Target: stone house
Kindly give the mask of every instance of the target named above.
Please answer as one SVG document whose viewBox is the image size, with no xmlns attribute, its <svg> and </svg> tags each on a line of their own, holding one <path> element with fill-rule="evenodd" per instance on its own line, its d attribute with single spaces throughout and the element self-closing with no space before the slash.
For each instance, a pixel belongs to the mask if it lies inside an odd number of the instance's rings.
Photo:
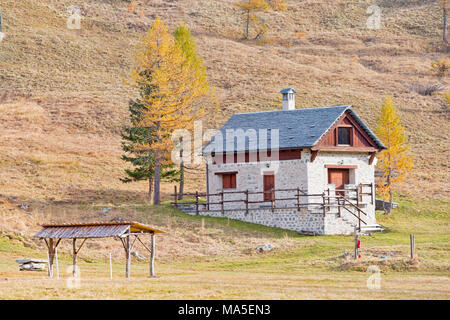
<svg viewBox="0 0 450 320">
<path fill-rule="evenodd" d="M 282 110 L 234 114 L 205 146 L 202 151 L 207 164 L 206 177 L 207 203 L 201 214 L 226 217 L 294 230 L 324 234 L 350 234 L 356 226 L 361 231 L 378 229 L 375 218 L 375 202 L 374 169 L 376 162 L 376 153 L 386 148 L 350 106 L 345 105 L 317 108 L 295 109 L 295 89 L 282 89 Z"/>
</svg>

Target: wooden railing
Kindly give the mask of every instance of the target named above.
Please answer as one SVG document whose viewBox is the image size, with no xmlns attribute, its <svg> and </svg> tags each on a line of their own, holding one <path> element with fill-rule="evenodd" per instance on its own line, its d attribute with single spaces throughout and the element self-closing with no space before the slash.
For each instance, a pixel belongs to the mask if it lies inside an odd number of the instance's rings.
<svg viewBox="0 0 450 320">
<path fill-rule="evenodd" d="M 374 204 L 374 184 L 359 184 L 354 188 L 326 190 L 322 193 L 312 194 L 308 194 L 299 188 L 285 189 L 274 189 L 266 191 L 251 191 L 247 190 L 241 191 L 232 191 L 213 193 L 201 193 L 197 191 L 194 193 L 184 193 L 183 196 L 194 197 L 191 201 L 184 201 L 183 204 L 194 204 L 196 214 L 199 215 L 200 197 L 207 199 L 205 205 L 209 211 L 220 211 L 223 216 L 226 211 L 245 210 L 246 214 L 251 210 L 261 209 L 259 208 L 249 208 L 253 204 L 269 204 L 273 213 L 275 209 L 286 208 L 296 208 L 299 212 L 301 208 L 310 208 L 317 205 L 324 215 L 332 208 L 337 208 L 339 218 L 341 215 L 341 208 L 346 210 L 358 219 L 359 228 L 361 223 L 368 224 L 361 218 L 361 214 L 367 216 L 360 206 L 363 200 L 363 196 L 371 196 L 370 204 Z M 176 185 L 172 195 L 174 200 L 172 203 L 177 208 L 179 203 Z M 226 204 L 231 204 L 234 203 L 242 203 L 242 206 L 230 208 L 226 208 Z M 279 206 L 279 204 L 289 200 L 292 206 Z M 211 205 L 216 205 L 220 206 L 220 210 L 209 210 Z M 262 195 L 262 199 L 249 199 L 253 198 L 257 195 Z M 264 200 L 265 194 L 269 194 L 269 200 Z M 350 208 L 356 211 L 356 215 Z M 354 193 L 354 197 L 349 195 Z M 228 198 L 233 195 L 233 199 Z M 370 191 L 366 190 L 370 187 Z M 334 194 L 330 193 L 334 190 Z"/>
</svg>

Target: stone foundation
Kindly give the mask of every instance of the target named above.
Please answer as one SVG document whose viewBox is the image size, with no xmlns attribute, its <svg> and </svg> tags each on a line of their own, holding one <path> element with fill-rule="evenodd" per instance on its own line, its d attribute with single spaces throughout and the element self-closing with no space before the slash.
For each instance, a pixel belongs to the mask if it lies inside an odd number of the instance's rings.
<svg viewBox="0 0 450 320">
<path fill-rule="evenodd" d="M 240 210 L 226 211 L 224 215 L 219 211 L 212 211 L 200 210 L 198 215 L 216 217 L 223 217 L 267 226 L 274 227 L 301 232 L 312 232 L 318 234 L 335 234 L 337 235 L 350 234 L 354 231 L 354 227 L 352 223 L 338 217 L 332 213 L 328 213 L 325 218 L 322 213 L 313 213 L 309 210 L 305 209 L 298 211 L 294 208 L 287 208 L 275 209 L 273 213 L 271 209 L 260 208 L 262 209 L 250 210 L 248 214 L 244 210 Z M 196 215 L 195 211 L 189 210 L 182 210 L 191 215 Z"/>
</svg>

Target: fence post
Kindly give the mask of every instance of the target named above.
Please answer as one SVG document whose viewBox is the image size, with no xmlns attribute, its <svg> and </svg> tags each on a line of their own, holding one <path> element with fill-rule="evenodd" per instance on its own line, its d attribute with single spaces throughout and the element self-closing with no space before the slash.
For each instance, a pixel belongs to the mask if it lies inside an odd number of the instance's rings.
<svg viewBox="0 0 450 320">
<path fill-rule="evenodd" d="M 375 201 L 375 186 L 373 181 L 371 184 L 371 204 L 374 205 Z"/>
<path fill-rule="evenodd" d="M 410 237 L 410 246 L 411 252 L 410 250 L 411 260 L 415 259 L 414 258 L 415 244 L 415 238 L 413 234 L 411 234 Z"/>
<path fill-rule="evenodd" d="M 301 189 L 297 188 L 297 210 L 300 211 L 300 190 Z"/>
<path fill-rule="evenodd" d="M 198 192 L 197 190 L 195 195 L 196 199 L 196 203 L 195 201 L 196 209 L 196 215 L 199 215 L 199 197 Z"/>
<path fill-rule="evenodd" d="M 357 206 L 359 209 L 359 199 L 360 197 L 359 188 L 360 187 L 356 186 L 356 196 Z"/>
<path fill-rule="evenodd" d="M 271 199 L 272 213 L 274 213 L 274 201 L 275 193 L 273 188 L 272 187 L 270 192 L 272 193 L 270 193 Z"/>
<path fill-rule="evenodd" d="M 363 202 L 363 186 L 360 182 L 359 187 L 359 192 L 360 198 L 360 202 Z"/>
<path fill-rule="evenodd" d="M 341 213 L 340 202 L 340 198 L 337 197 L 337 195 L 335 195 L 337 202 L 338 213 L 338 217 L 341 217 Z"/>
<path fill-rule="evenodd" d="M 221 212 L 223 216 L 224 214 L 224 193 L 222 190 L 221 195 Z"/>
<path fill-rule="evenodd" d="M 325 197 L 325 193 L 324 191 L 322 195 L 323 201 L 323 215 L 325 218 L 326 214 L 326 202 Z"/>
<path fill-rule="evenodd" d="M 328 205 L 330 205 L 330 188 L 328 188 Z M 330 209 L 330 208 L 329 206 L 327 211 L 331 210 Z"/>
<path fill-rule="evenodd" d="M 249 198 L 248 197 L 248 193 L 249 193 L 247 189 L 245 192 L 246 198 L 245 202 L 246 208 L 246 214 L 247 216 L 249 212 L 248 203 Z"/>
<path fill-rule="evenodd" d="M 177 187 L 175 184 L 174 189 L 174 204 L 175 208 L 178 208 L 177 199 Z"/>
</svg>

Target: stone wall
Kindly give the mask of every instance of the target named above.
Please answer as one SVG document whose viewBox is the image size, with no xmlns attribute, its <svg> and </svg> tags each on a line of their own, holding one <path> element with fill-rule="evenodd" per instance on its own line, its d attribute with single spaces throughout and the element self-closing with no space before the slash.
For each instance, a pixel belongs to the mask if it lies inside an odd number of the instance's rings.
<svg viewBox="0 0 450 320">
<path fill-rule="evenodd" d="M 357 169 L 350 169 L 350 184 L 345 188 L 352 188 L 361 183 L 373 183 L 376 160 L 369 166 L 369 157 L 367 153 L 337 152 L 319 152 L 314 162 L 311 163 L 311 151 L 304 149 L 299 160 L 269 161 L 243 163 L 208 164 L 208 176 L 209 192 L 214 194 L 224 192 L 224 200 L 245 200 L 245 193 L 226 193 L 236 191 L 249 191 L 249 201 L 259 201 L 263 199 L 263 193 L 253 194 L 251 192 L 263 192 L 263 174 L 268 173 L 275 173 L 275 189 L 294 189 L 299 188 L 309 194 L 321 194 L 330 188 L 330 195 L 334 196 L 334 185 L 328 185 L 328 171 L 325 165 L 356 165 Z M 277 208 L 273 214 L 270 208 L 272 202 L 249 204 L 250 213 L 245 215 L 245 201 L 224 203 L 225 210 L 234 210 L 225 212 L 225 217 L 296 231 L 311 231 L 320 234 L 347 234 L 353 231 L 354 226 L 358 224 L 357 218 L 345 209 L 341 209 L 341 218 L 337 214 L 337 208 L 328 210 L 324 219 L 321 205 L 316 208 L 312 205 L 298 212 L 296 208 L 297 204 L 296 200 L 281 201 L 277 200 L 275 204 Z M 375 207 L 371 195 L 364 195 L 360 204 L 367 216 L 360 216 L 369 224 L 375 224 Z M 237 172 L 235 189 L 222 189 L 222 178 L 219 172 Z M 208 209 L 200 214 L 222 217 L 220 204 L 210 204 Z M 292 198 L 296 196 L 296 191 L 278 191 L 275 198 Z M 301 197 L 301 203 L 319 203 L 323 201 L 322 196 L 316 197 Z M 212 203 L 221 201 L 221 196 L 214 196 L 207 199 Z M 371 191 L 367 186 L 364 191 Z M 352 196 L 348 192 L 347 196 Z"/>
<path fill-rule="evenodd" d="M 308 179 L 307 186 L 308 194 L 321 193 L 329 188 L 334 189 L 334 185 L 328 185 L 328 172 L 325 165 L 357 165 L 357 169 L 350 169 L 350 184 L 345 187 L 348 188 L 353 188 L 361 183 L 374 183 L 374 169 L 376 162 L 376 158 L 370 166 L 369 163 L 369 155 L 366 153 L 357 153 L 345 152 L 341 153 L 331 152 L 319 152 L 314 162 L 307 161 L 307 175 Z M 369 223 L 375 223 L 375 205 L 371 203 L 372 201 L 372 196 L 363 194 L 361 204 L 362 209 L 368 214 L 367 221 Z M 306 159 L 310 160 L 310 152 L 305 150 L 301 155 Z M 347 216 L 349 220 L 357 219 L 347 212 L 342 213 Z M 370 188 L 365 187 L 363 191 L 366 192 L 370 191 Z M 346 195 L 352 196 L 350 193 Z"/>
<path fill-rule="evenodd" d="M 290 230 L 302 232 L 301 231 L 315 232 L 317 234 L 324 234 L 324 220 L 323 215 L 317 214 L 311 214 L 308 210 L 304 209 L 298 211 L 295 209 L 275 209 L 273 213 L 271 209 L 258 209 L 256 210 L 250 210 L 248 214 L 243 210 L 228 211 L 223 215 L 217 211 L 202 211 L 198 213 L 201 215 L 216 217 L 226 217 L 232 219 L 253 223 Z M 194 216 L 196 212 L 186 212 Z"/>
<path fill-rule="evenodd" d="M 275 173 L 275 189 L 294 189 L 299 188 L 306 191 L 307 185 L 307 175 L 306 164 L 307 160 L 299 159 L 297 160 L 271 161 L 244 163 L 233 163 L 210 165 L 208 167 L 208 175 L 209 193 L 215 194 L 223 191 L 224 193 L 236 191 L 243 191 L 247 190 L 250 192 L 249 201 L 263 201 L 263 193 L 255 194 L 251 194 L 251 192 L 263 192 L 263 175 L 266 173 Z M 236 180 L 236 189 L 222 189 L 222 176 L 215 173 L 226 172 L 231 171 L 237 171 Z M 243 193 L 237 194 L 233 194 L 229 193 L 224 196 L 224 200 L 244 200 L 245 195 Z M 297 202 L 294 200 L 290 201 L 277 201 L 277 207 L 296 207 Z M 245 206 L 244 202 L 234 202 L 230 203 L 226 203 L 226 209 L 241 209 Z M 278 191 L 275 198 L 293 198 L 296 192 Z M 221 201 L 221 196 L 213 196 L 208 200 L 213 203 Z M 258 209 L 261 205 L 261 202 L 256 204 L 249 204 L 249 208 Z M 210 210 L 220 210 L 221 205 L 210 205 Z M 262 205 L 271 206 L 270 201 Z"/>
</svg>

